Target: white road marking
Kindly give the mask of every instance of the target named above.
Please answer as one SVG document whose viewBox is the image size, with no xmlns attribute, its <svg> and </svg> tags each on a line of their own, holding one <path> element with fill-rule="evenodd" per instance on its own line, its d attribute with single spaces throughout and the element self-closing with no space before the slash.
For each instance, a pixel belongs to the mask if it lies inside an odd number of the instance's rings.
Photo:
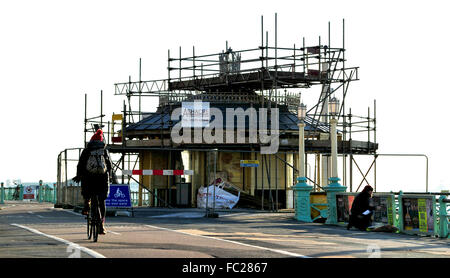
<svg viewBox="0 0 450 278">
<path fill-rule="evenodd" d="M 50 208 L 53 210 L 62 211 L 78 216 L 85 216 L 79 213 L 77 213 L 73 211 L 61 209 L 54 208 Z"/>
<path fill-rule="evenodd" d="M 30 214 L 32 214 L 40 218 L 46 218 L 42 216 L 34 213 L 35 212 L 29 211 L 27 212 Z"/>
<path fill-rule="evenodd" d="M 174 232 L 187 235 L 200 237 L 205 238 L 212 239 L 225 242 L 232 243 L 248 247 L 256 248 L 273 252 L 285 255 L 302 258 L 310 258 L 310 257 L 300 254 L 281 250 L 269 248 L 253 245 L 243 243 L 219 238 L 200 235 L 183 232 L 166 228 L 159 227 L 151 225 L 143 225 L 152 228 Z"/>
<path fill-rule="evenodd" d="M 122 235 L 119 233 L 115 232 L 108 229 L 107 232 L 107 233 L 111 233 L 117 235 Z"/>
<path fill-rule="evenodd" d="M 68 245 L 72 248 L 75 248 L 88 254 L 96 258 L 106 258 L 106 257 L 99 253 L 95 251 L 72 242 L 66 240 L 61 238 L 46 234 L 35 229 L 25 226 L 17 224 L 12 224 L 10 225 L 15 226 L 29 231 L 33 233 L 47 237 L 63 243 Z"/>
<path fill-rule="evenodd" d="M 162 215 L 150 216 L 147 217 L 151 218 L 172 218 L 170 217 L 179 218 L 201 218 L 205 216 L 205 213 L 187 212 L 182 212 L 180 213 L 175 213 Z"/>
</svg>

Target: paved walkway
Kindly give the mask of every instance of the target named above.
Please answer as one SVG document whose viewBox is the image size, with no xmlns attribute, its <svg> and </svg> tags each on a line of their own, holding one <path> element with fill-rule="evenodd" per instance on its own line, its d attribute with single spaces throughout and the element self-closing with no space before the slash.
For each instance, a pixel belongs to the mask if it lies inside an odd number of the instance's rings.
<svg viewBox="0 0 450 278">
<path fill-rule="evenodd" d="M 40 203 L 8 202 L 0 207 L 0 258 L 7 258 L 60 258 L 77 257 L 86 258 L 95 257 L 120 258 L 318 258 L 450 258 L 450 240 L 399 234 L 364 232 L 353 230 L 348 231 L 343 227 L 326 225 L 318 223 L 302 223 L 293 219 L 293 213 L 275 213 L 247 210 L 217 211 L 219 218 L 205 218 L 203 209 L 165 209 L 141 208 L 134 211 L 134 217 L 124 216 L 115 216 L 107 217 L 108 234 L 100 237 L 97 243 L 87 240 L 85 217 L 72 210 L 55 209 L 52 204 Z"/>
</svg>

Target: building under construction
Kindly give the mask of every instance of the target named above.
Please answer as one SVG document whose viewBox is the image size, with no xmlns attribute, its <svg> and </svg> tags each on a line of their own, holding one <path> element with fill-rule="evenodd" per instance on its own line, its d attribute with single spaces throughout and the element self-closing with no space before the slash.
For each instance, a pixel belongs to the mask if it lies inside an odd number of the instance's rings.
<svg viewBox="0 0 450 278">
<path fill-rule="evenodd" d="M 342 21 L 343 41 L 341 46 L 330 45 L 329 33 L 327 45 L 319 39 L 317 44 L 305 45 L 305 40 L 290 47 L 277 45 L 277 31 L 275 14 L 275 40 L 271 46 L 268 42 L 268 32 L 264 32 L 263 20 L 261 16 L 261 41 L 254 49 L 234 50 L 226 43 L 224 49 L 212 54 L 197 54 L 194 47 L 183 57 L 181 47 L 176 55 L 168 51 L 167 79 L 143 81 L 139 75 L 139 80 L 115 84 L 115 95 L 126 97 L 121 113 L 113 114 L 110 122 L 106 121 L 101 110 L 101 116 L 85 120 L 85 133 L 94 122 L 104 127 L 109 151 L 117 157 L 113 166 L 119 178 L 124 183 L 135 182 L 139 183 L 140 205 L 144 194 L 150 194 L 149 206 L 173 206 L 182 205 L 195 207 L 197 192 L 200 187 L 209 184 L 219 176 L 241 192 L 241 205 L 264 209 L 277 210 L 292 207 L 292 193 L 291 188 L 296 182 L 298 164 L 299 132 L 297 111 L 302 95 L 307 94 L 309 89 L 315 86 L 321 88 L 315 103 L 308 103 L 305 132 L 306 176 L 316 192 L 326 186 L 331 173 L 328 101 L 333 96 L 339 99 L 341 104 L 338 116 L 338 154 L 342 158 L 341 183 L 356 192 L 361 184 L 353 183 L 352 174 L 355 155 L 373 155 L 375 160 L 378 146 L 376 142 L 375 109 L 363 116 L 352 115 L 351 110 L 345 100 L 351 83 L 358 80 L 358 67 L 347 67 L 347 55 L 344 42 L 344 21 Z M 173 129 L 181 119 L 173 118 L 173 112 L 185 103 L 194 103 L 198 101 L 208 104 L 209 109 L 215 108 L 226 114 L 227 109 L 257 109 L 266 108 L 269 116 L 263 120 L 258 113 L 257 120 L 267 122 L 267 129 L 273 125 L 271 116 L 275 108 L 278 112 L 278 148 L 275 153 L 263 154 L 260 149 L 269 143 L 252 140 L 248 118 L 242 124 L 245 128 L 244 141 L 213 143 L 195 139 L 188 142 L 176 142 L 171 135 Z M 159 104 L 155 112 L 147 112 L 142 109 L 142 100 L 146 97 L 158 98 Z M 147 170 L 190 170 L 190 175 L 177 175 L 172 172 L 167 175 L 147 175 Z M 241 160 L 256 160 L 259 167 L 241 167 Z M 357 139 L 355 134 L 365 134 Z"/>
</svg>

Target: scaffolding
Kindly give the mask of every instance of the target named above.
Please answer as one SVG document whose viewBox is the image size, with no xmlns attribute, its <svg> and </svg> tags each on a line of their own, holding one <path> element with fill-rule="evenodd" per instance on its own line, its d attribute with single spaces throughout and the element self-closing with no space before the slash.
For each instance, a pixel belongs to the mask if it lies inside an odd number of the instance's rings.
<svg viewBox="0 0 450 278">
<path fill-rule="evenodd" d="M 169 132 L 174 125 L 171 121 L 165 121 L 172 111 L 183 102 L 198 100 L 224 105 L 245 104 L 269 108 L 282 108 L 296 116 L 302 93 L 314 86 L 320 86 L 320 93 L 315 104 L 307 111 L 307 122 L 312 129 L 305 132 L 305 146 L 307 154 L 314 155 L 314 174 L 309 174 L 307 178 L 314 186 L 314 191 L 320 191 L 326 183 L 321 176 L 323 161 L 331 154 L 328 135 L 329 125 L 328 101 L 334 96 L 340 98 L 341 104 L 338 119 L 339 138 L 338 151 L 344 160 L 342 172 L 344 185 L 348 184 L 347 177 L 350 170 L 350 189 L 353 189 L 353 164 L 357 164 L 353 157 L 360 154 L 377 156 L 378 145 L 376 141 L 376 104 L 375 100 L 371 116 L 369 107 L 367 116 L 354 115 L 346 103 L 346 99 L 350 83 L 359 80 L 359 67 L 347 67 L 345 53 L 345 20 L 342 21 L 342 47 L 330 46 L 330 23 L 328 23 L 328 41 L 325 45 L 320 36 L 317 44 L 306 45 L 304 37 L 300 44 L 287 47 L 278 47 L 277 30 L 277 14 L 275 14 L 275 39 L 270 46 L 268 32 L 264 32 L 264 21 L 261 15 L 261 41 L 259 46 L 251 49 L 233 50 L 226 41 L 225 50 L 211 54 L 197 54 L 193 45 L 191 54 L 183 57 L 181 46 L 175 58 L 168 49 L 167 58 L 167 79 L 143 81 L 141 77 L 141 58 L 139 62 L 139 79 L 134 81 L 129 77 L 127 82 L 114 84 L 114 95 L 126 97 L 121 114 L 115 114 L 110 121 L 105 121 L 103 111 L 103 91 L 101 91 L 100 116 L 87 118 L 87 94 L 85 98 L 84 141 L 86 147 L 86 133 L 103 127 L 108 148 L 113 156 L 115 170 L 134 169 L 141 168 L 140 154 L 144 151 L 166 151 L 169 165 L 175 166 L 175 153 L 186 150 L 204 152 L 216 149 L 220 152 L 240 152 L 243 157 L 258 157 L 257 145 L 222 146 L 198 144 L 180 146 L 172 143 Z M 260 169 L 254 169 L 253 177 L 258 177 L 258 173 L 268 179 L 268 194 L 263 182 L 261 188 L 261 209 L 278 210 L 278 181 L 271 185 L 272 161 L 283 163 L 285 173 L 291 171 L 295 181 L 297 168 L 292 161 L 288 162 L 287 156 L 298 153 L 298 131 L 284 130 L 282 134 L 287 143 L 281 145 L 278 154 L 261 156 L 262 165 Z M 164 206 L 170 206 L 172 191 L 168 185 L 174 183 L 178 177 L 169 177 L 167 192 L 162 198 L 131 175 L 118 175 L 123 183 L 135 182 L 139 184 L 139 195 L 144 189 Z M 159 104 L 156 112 L 142 111 L 142 101 L 144 97 L 156 98 Z M 150 132 L 127 132 L 128 127 L 135 125 L 156 127 Z M 143 119 L 158 115 L 159 122 L 141 123 Z M 355 135 L 367 132 L 367 140 L 355 140 Z M 284 183 L 285 191 L 293 184 Z M 118 131 L 113 127 L 120 121 Z M 136 110 L 131 109 L 133 105 L 138 106 Z M 310 173 L 312 167 L 306 165 Z M 280 171 L 276 167 L 275 176 Z"/>
</svg>

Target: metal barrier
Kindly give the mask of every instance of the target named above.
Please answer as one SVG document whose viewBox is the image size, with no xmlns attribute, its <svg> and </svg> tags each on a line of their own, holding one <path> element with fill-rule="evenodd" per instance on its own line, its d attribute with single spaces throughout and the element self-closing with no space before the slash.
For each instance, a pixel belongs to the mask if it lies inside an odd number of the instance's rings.
<svg viewBox="0 0 450 278">
<path fill-rule="evenodd" d="M 83 206 L 83 199 L 81 195 L 81 187 L 79 184 L 72 181 L 71 178 L 75 176 L 76 172 L 76 168 L 80 154 L 81 154 L 82 148 L 73 148 L 69 149 L 66 149 L 58 154 L 57 173 L 56 194 L 55 207 L 65 207 L 70 208 L 74 207 Z"/>
</svg>

